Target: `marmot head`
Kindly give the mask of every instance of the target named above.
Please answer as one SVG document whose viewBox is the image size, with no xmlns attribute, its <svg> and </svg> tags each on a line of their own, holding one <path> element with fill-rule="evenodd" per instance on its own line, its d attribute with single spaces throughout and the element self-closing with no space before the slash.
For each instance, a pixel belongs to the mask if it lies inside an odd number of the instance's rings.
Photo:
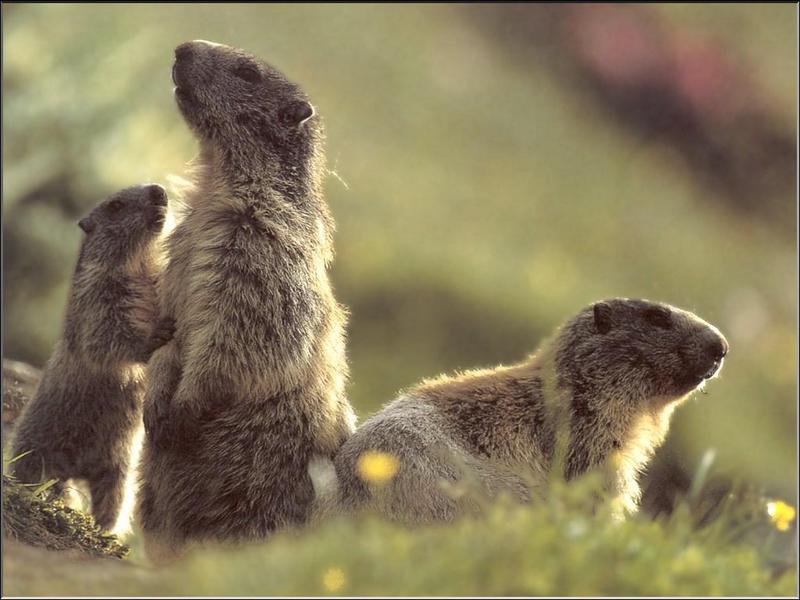
<svg viewBox="0 0 800 600">
<path fill-rule="evenodd" d="M 162 186 L 155 184 L 128 187 L 112 195 L 97 206 L 85 217 L 80 220 L 78 224 L 85 234 L 81 249 L 81 259 L 96 259 L 107 264 L 116 264 L 130 258 L 143 250 L 147 243 L 155 240 L 161 232 L 164 223 L 167 206 L 167 194 Z"/>
<path fill-rule="evenodd" d="M 198 40 L 179 45 L 176 49 L 172 74 L 177 104 L 184 117 L 201 141 L 213 143 L 229 152 L 251 159 L 266 155 L 270 162 L 277 160 L 285 176 L 291 176 L 292 172 L 305 167 L 322 137 L 321 123 L 304 92 L 281 73 L 263 61 L 245 51 L 219 44 Z"/>
<path fill-rule="evenodd" d="M 681 398 L 718 373 L 728 349 L 728 342 L 717 329 L 693 314 L 664 304 L 641 300 L 618 298 L 598 302 L 586 308 L 562 328 L 558 336 L 556 360 L 560 383 L 571 386 L 575 395 L 587 398 L 617 398 L 625 401 L 660 405 Z"/>
</svg>

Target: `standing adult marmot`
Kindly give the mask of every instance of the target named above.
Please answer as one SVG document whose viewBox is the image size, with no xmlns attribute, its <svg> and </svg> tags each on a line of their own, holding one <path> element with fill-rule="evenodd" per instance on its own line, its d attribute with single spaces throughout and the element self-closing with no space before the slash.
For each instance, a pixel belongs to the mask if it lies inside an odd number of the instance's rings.
<svg viewBox="0 0 800 600">
<path fill-rule="evenodd" d="M 696 388 L 718 372 L 729 345 L 717 329 L 688 312 L 646 300 L 613 299 L 591 305 L 567 323 L 527 361 L 514 366 L 470 372 L 423 382 L 367 420 L 341 449 L 334 461 L 339 487 L 321 502 L 320 511 L 371 507 L 393 519 L 409 522 L 449 520 L 466 509 L 475 509 L 474 496 L 447 494 L 442 485 L 465 482 L 490 498 L 503 489 L 522 500 L 542 493 L 550 468 L 561 468 L 568 479 L 605 465 L 609 486 L 622 510 L 634 511 L 640 493 L 636 478 L 656 448 L 663 442 L 673 409 Z M 369 452 L 389 453 L 397 460 L 397 475 L 379 487 L 361 479 L 362 461 Z"/>
<path fill-rule="evenodd" d="M 23 455 L 11 464 L 12 473 L 21 483 L 34 483 L 56 478 L 55 493 L 62 494 L 68 478 L 86 479 L 91 493 L 92 511 L 96 521 L 103 529 L 111 530 L 120 516 L 133 439 L 141 424 L 145 364 L 155 348 L 163 344 L 173 333 L 167 321 L 156 327 L 157 299 L 157 281 L 161 268 L 161 233 L 167 205 L 166 193 L 160 185 L 143 185 L 127 188 L 111 196 L 78 223 L 85 233 L 72 283 L 62 338 L 58 341 L 32 398 L 25 406 L 17 423 L 11 453 L 12 458 Z"/>
<path fill-rule="evenodd" d="M 238 49 L 202 41 L 180 44 L 173 69 L 177 105 L 201 145 L 194 187 L 186 197 L 187 214 L 169 238 L 169 261 L 164 278 L 162 310 L 176 321 L 176 338 L 152 357 L 145 406 L 146 439 L 142 463 L 138 516 L 148 554 L 155 560 L 173 554 L 188 540 L 236 540 L 261 538 L 282 525 L 304 522 L 315 494 L 307 467 L 314 457 L 332 457 L 353 429 L 354 415 L 344 393 L 347 370 L 344 343 L 345 312 L 334 298 L 326 269 L 332 258 L 333 223 L 321 192 L 324 169 L 322 125 L 303 91 L 268 64 Z"/>
</svg>

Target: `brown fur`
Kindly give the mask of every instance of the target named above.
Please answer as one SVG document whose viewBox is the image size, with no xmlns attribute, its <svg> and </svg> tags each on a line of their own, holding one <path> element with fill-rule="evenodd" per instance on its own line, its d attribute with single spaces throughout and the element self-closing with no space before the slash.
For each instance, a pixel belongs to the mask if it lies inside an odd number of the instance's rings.
<svg viewBox="0 0 800 600">
<path fill-rule="evenodd" d="M 66 481 L 71 478 L 86 479 L 91 493 L 92 511 L 98 524 L 106 530 L 126 526 L 120 516 L 133 441 L 141 423 L 144 366 L 153 350 L 170 337 L 171 331 L 168 322 L 156 327 L 157 298 L 156 283 L 161 267 L 160 235 L 167 201 L 163 188 L 155 185 L 130 187 L 112 196 L 97 207 L 79 223 L 85 234 L 71 289 L 62 339 L 58 341 L 34 395 L 21 414 L 13 443 L 12 457 L 27 453 L 10 465 L 14 476 L 23 483 L 35 483 L 54 478 L 59 482 L 53 489 L 58 494 L 63 493 Z"/>
<path fill-rule="evenodd" d="M 446 491 L 464 480 L 489 498 L 504 490 L 521 500 L 544 493 L 550 471 L 556 469 L 570 479 L 594 468 L 604 468 L 608 486 L 621 510 L 635 511 L 639 495 L 637 476 L 666 435 L 671 414 L 678 403 L 719 369 L 728 344 L 717 330 L 690 313 L 665 305 L 639 300 L 613 299 L 590 306 L 562 327 L 532 358 L 516 366 L 468 372 L 421 383 L 366 421 L 344 445 L 335 459 L 338 489 L 320 502 L 320 511 L 372 506 L 391 518 L 408 522 L 451 519 L 464 510 L 466 500 Z M 396 475 L 386 486 L 371 486 L 360 478 L 357 465 L 360 456 L 371 449 L 395 455 L 401 464 Z"/>
<path fill-rule="evenodd" d="M 321 193 L 323 162 L 321 125 L 302 91 L 272 67 L 241 50 L 204 42 L 191 42 L 177 47 L 174 74 L 177 104 L 200 142 L 200 153 L 194 173 L 195 185 L 186 198 L 187 213 L 169 238 L 169 259 L 162 292 L 162 312 L 176 320 L 176 339 L 152 356 L 145 407 L 146 434 L 138 516 L 151 557 L 159 562 L 189 541 L 260 539 L 279 527 L 305 522 L 315 492 L 307 468 L 314 457 L 332 457 L 353 429 L 354 415 L 344 395 L 347 368 L 344 345 L 345 312 L 334 297 L 326 270 L 332 258 L 333 223 Z"/>
</svg>

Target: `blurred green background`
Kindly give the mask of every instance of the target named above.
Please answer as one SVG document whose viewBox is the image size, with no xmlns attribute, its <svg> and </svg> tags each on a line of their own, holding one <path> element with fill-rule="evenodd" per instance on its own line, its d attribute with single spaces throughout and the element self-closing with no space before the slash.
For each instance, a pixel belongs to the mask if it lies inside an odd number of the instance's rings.
<svg viewBox="0 0 800 600">
<path fill-rule="evenodd" d="M 169 184 L 170 174 L 181 175 L 196 146 L 173 103 L 170 73 L 174 46 L 185 40 L 206 39 L 242 47 L 266 59 L 305 87 L 326 123 L 328 164 L 327 197 L 338 225 L 333 280 L 339 299 L 349 307 L 350 396 L 362 420 L 407 385 L 440 372 L 516 361 L 535 349 L 543 336 L 586 304 L 605 297 L 630 296 L 665 301 L 693 311 L 721 328 L 732 348 L 720 378 L 677 413 L 667 442 L 649 471 L 648 502 L 658 507 L 658 495 L 688 476 L 708 448 L 717 450 L 716 473 L 749 481 L 796 503 L 797 301 L 794 164 L 791 160 L 790 185 L 774 184 L 773 154 L 726 161 L 719 154 L 752 145 L 738 137 L 743 130 L 707 103 L 687 144 L 646 126 L 657 113 L 630 123 L 630 86 L 619 93 L 587 86 L 586 60 L 580 65 L 569 15 L 557 7 L 430 5 L 89 5 L 3 4 L 3 355 L 42 366 L 58 336 L 80 236 L 75 221 L 111 191 L 143 180 Z M 711 39 L 743 75 L 722 97 L 752 99 L 774 138 L 790 142 L 791 159 L 796 138 L 796 7 L 788 5 L 664 5 L 639 7 L 668 39 Z M 684 152 L 713 139 L 710 161 Z M 714 61 L 704 62 L 698 78 L 715 82 Z M 786 161 L 785 145 L 764 143 Z M 708 185 L 737 176 L 734 185 Z"/>
</svg>

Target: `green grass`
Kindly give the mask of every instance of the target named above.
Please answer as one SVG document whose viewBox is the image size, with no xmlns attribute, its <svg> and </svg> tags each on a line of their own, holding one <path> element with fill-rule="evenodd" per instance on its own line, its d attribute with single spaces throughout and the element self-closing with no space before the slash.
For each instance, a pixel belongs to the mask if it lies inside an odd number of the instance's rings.
<svg viewBox="0 0 800 600">
<path fill-rule="evenodd" d="M 281 533 L 264 543 L 242 548 L 206 548 L 190 554 L 183 561 L 156 571 L 133 570 L 106 581 L 80 576 L 33 582 L 6 577 L 6 593 L 25 594 L 32 590 L 46 594 L 263 595 L 683 595 L 789 596 L 797 592 L 796 555 L 788 546 L 797 529 L 785 534 L 771 529 L 763 497 L 736 493 L 709 519 L 692 503 L 684 501 L 669 519 L 653 521 L 642 515 L 619 524 L 612 519 L 604 505 L 596 506 L 597 479 L 590 477 L 570 486 L 556 485 L 547 503 L 536 506 L 521 506 L 501 501 L 489 507 L 483 518 L 463 519 L 455 523 L 409 529 L 369 516 L 335 519 L 309 529 Z M 134 548 L 132 561 L 142 560 Z"/>
<path fill-rule="evenodd" d="M 463 520 L 451 526 L 437 526 L 411 531 L 373 519 L 334 522 L 296 538 L 284 536 L 268 545 L 245 550 L 231 556 L 221 551 L 191 558 L 171 590 L 178 593 L 188 580 L 195 583 L 183 588 L 184 593 L 199 594 L 217 593 L 311 595 L 326 593 L 324 575 L 331 569 L 340 569 L 346 579 L 338 594 L 371 595 L 736 595 L 791 594 L 797 583 L 793 575 L 772 579 L 752 547 L 729 545 L 717 529 L 695 532 L 689 515 L 679 511 L 668 523 L 655 523 L 641 518 L 617 525 L 603 509 L 591 516 L 590 485 L 556 491 L 547 504 L 536 508 L 495 505 L 484 520 Z M 213 569 L 224 575 L 203 577 Z"/>
</svg>

